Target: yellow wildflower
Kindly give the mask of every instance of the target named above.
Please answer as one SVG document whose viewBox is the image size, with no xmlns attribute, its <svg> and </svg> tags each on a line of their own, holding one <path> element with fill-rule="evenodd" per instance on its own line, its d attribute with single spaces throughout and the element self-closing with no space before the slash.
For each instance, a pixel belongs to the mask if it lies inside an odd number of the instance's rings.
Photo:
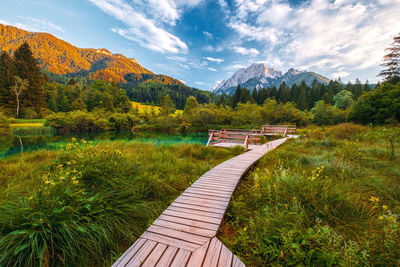
<svg viewBox="0 0 400 267">
<path fill-rule="evenodd" d="M 382 205 L 382 208 L 385 212 L 388 208 L 388 206 L 384 205 Z"/>
<path fill-rule="evenodd" d="M 383 216 L 379 216 L 378 218 L 379 220 L 383 220 L 385 218 Z"/>
<path fill-rule="evenodd" d="M 78 184 L 78 182 L 79 181 L 75 180 L 74 179 L 73 184 Z"/>
<path fill-rule="evenodd" d="M 64 165 L 61 164 L 57 165 L 57 167 L 61 169 L 63 166 Z"/>
<path fill-rule="evenodd" d="M 50 184 L 51 186 L 55 186 L 55 182 L 53 181 L 51 181 Z"/>
<path fill-rule="evenodd" d="M 74 176 L 70 179 L 75 180 L 76 180 L 76 176 Z"/>
<path fill-rule="evenodd" d="M 46 179 L 45 184 L 49 184 L 50 182 L 51 181 L 47 180 Z"/>
<path fill-rule="evenodd" d="M 72 142 L 76 142 L 77 141 L 76 138 L 73 137 L 72 140 Z"/>
<path fill-rule="evenodd" d="M 31 196 L 27 199 L 32 200 L 33 198 L 33 196 Z"/>
</svg>

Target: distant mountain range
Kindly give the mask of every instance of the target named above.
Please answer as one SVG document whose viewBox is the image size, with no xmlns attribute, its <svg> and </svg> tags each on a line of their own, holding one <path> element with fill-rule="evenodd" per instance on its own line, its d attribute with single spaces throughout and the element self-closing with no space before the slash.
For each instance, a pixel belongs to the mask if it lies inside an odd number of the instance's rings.
<svg viewBox="0 0 400 267">
<path fill-rule="evenodd" d="M 219 83 L 212 91 L 217 94 L 228 94 L 233 95 L 239 83 L 244 88 L 250 89 L 251 91 L 255 88 L 264 88 L 274 86 L 279 87 L 284 81 L 289 86 L 296 84 L 300 84 L 303 80 L 307 85 L 311 85 L 315 78 L 318 82 L 327 83 L 331 80 L 323 76 L 313 72 L 305 71 L 300 71 L 293 69 L 289 69 L 286 73 L 282 74 L 282 72 L 269 68 L 265 63 L 254 63 L 247 68 L 242 68 L 235 72 L 230 78 Z"/>
<path fill-rule="evenodd" d="M 23 43 L 26 42 L 30 45 L 34 56 L 38 61 L 42 69 L 55 74 L 66 75 L 70 77 L 78 76 L 93 79 L 101 79 L 110 82 L 124 83 L 131 82 L 142 82 L 155 81 L 162 84 L 175 85 L 184 85 L 181 81 L 165 75 L 158 75 L 143 67 L 133 58 L 128 58 L 120 54 L 113 54 L 106 49 L 78 48 L 47 33 L 30 32 L 6 25 L 0 24 L 0 51 L 6 51 L 11 54 Z"/>
</svg>

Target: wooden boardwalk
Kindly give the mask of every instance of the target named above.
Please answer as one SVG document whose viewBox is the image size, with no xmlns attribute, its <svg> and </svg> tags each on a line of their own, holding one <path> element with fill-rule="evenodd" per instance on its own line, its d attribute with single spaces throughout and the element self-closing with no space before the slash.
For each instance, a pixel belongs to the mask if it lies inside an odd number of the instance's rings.
<svg viewBox="0 0 400 267">
<path fill-rule="evenodd" d="M 215 237 L 227 209 L 231 197 L 240 179 L 254 163 L 258 161 L 263 155 L 285 142 L 287 138 L 282 138 L 262 145 L 222 163 L 205 173 L 179 196 L 154 222 L 140 237 L 112 266 L 127 266 L 244 266 L 243 262 L 237 257 L 223 244 Z"/>
</svg>

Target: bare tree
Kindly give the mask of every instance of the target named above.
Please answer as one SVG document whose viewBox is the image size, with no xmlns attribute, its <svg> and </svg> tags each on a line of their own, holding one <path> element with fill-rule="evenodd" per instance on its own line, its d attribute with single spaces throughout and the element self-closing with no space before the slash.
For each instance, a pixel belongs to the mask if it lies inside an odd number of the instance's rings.
<svg viewBox="0 0 400 267">
<path fill-rule="evenodd" d="M 29 82 L 27 79 L 21 79 L 20 77 L 16 76 L 14 76 L 15 83 L 13 87 L 12 86 L 12 91 L 16 97 L 17 106 L 16 109 L 16 117 L 17 119 L 19 115 L 20 105 L 20 100 L 21 102 L 20 96 L 22 93 L 23 92 L 28 88 Z"/>
<path fill-rule="evenodd" d="M 393 42 L 390 47 L 384 50 L 388 52 L 384 57 L 383 59 L 384 63 L 380 65 L 386 69 L 382 70 L 378 76 L 382 76 L 387 81 L 394 83 L 394 84 L 400 81 L 400 32 L 399 35 L 393 38 Z"/>
</svg>

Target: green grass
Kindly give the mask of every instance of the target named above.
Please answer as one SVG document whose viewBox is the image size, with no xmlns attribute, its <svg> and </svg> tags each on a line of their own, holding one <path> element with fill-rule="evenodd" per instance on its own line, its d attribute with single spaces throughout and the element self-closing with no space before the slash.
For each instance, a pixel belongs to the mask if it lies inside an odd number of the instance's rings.
<svg viewBox="0 0 400 267">
<path fill-rule="evenodd" d="M 330 266 L 334 265 L 347 266 L 398 266 L 400 262 L 400 230 L 399 225 L 400 215 L 400 172 L 400 146 L 398 141 L 395 145 L 395 158 L 391 157 L 389 137 L 400 132 L 398 128 L 368 128 L 349 124 L 322 128 L 318 127 L 301 130 L 302 137 L 289 141 L 277 149 L 263 157 L 256 167 L 245 177 L 234 194 L 218 236 L 225 244 L 249 266 Z"/>
<path fill-rule="evenodd" d="M 17 126 L 11 127 L 12 130 L 11 131 L 13 135 L 18 136 L 40 135 L 48 135 L 53 134 L 57 131 L 54 128 L 50 127 L 46 127 L 42 125 L 40 126 L 32 126 L 34 125 L 28 126 L 24 126 L 20 127 L 17 123 Z"/>
<path fill-rule="evenodd" d="M 46 119 L 10 119 L 10 123 L 14 124 L 18 124 L 33 123 L 39 123 L 44 124 L 46 121 Z"/>
<path fill-rule="evenodd" d="M 95 146 L 84 141 L 80 142 L 75 141 L 57 152 L 39 151 L 13 156 L 0 161 L 0 266 L 108 266 L 120 256 L 170 203 L 199 176 L 215 165 L 242 152 L 242 149 L 220 149 L 198 145 L 178 145 L 168 146 L 117 141 L 104 142 Z"/>
</svg>

